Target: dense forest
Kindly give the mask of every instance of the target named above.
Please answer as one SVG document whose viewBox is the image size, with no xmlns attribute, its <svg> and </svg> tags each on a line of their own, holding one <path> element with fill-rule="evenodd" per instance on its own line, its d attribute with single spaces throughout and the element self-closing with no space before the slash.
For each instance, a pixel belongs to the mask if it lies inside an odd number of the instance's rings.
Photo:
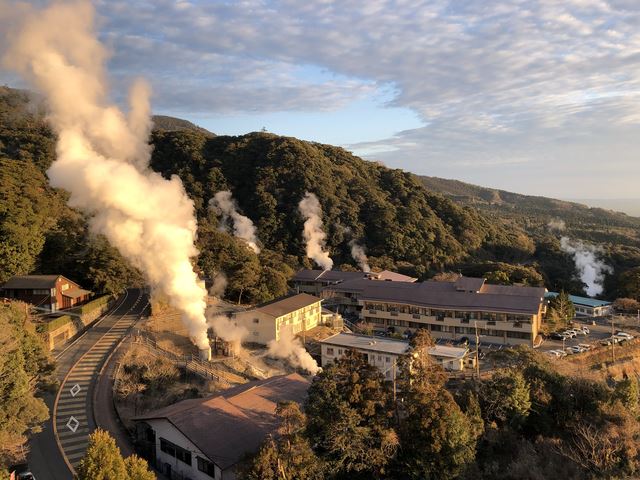
<svg viewBox="0 0 640 480">
<path fill-rule="evenodd" d="M 180 119 L 157 117 L 151 140 L 153 151 L 151 167 L 166 176 L 179 175 L 195 205 L 199 223 L 197 269 L 208 279 L 223 271 L 229 279 L 227 294 L 231 299 L 255 302 L 285 293 L 288 279 L 300 266 L 313 266 L 305 256 L 301 232 L 304 221 L 296 209 L 306 190 L 316 193 L 322 205 L 328 247 L 337 268 L 354 268 L 348 243 L 354 239 L 366 247 L 371 267 L 393 269 L 425 279 L 445 270 L 483 276 L 495 282 L 545 285 L 550 289 L 584 293 L 572 257 L 561 250 L 558 235 L 544 228 L 552 218 L 565 219 L 568 235 L 597 243 L 602 257 L 613 268 L 606 278 L 604 297 L 639 297 L 640 290 L 640 251 L 637 229 L 640 219 L 549 199 L 531 199 L 501 191 L 488 194 L 481 187 L 448 189 L 409 173 L 362 160 L 344 149 L 261 132 L 234 137 L 218 136 Z M 140 283 L 142 279 L 103 238 L 91 236 L 85 215 L 66 206 L 67 193 L 48 187 L 45 173 L 55 156 L 55 136 L 47 124 L 43 107 L 27 93 L 0 87 L 0 217 L 0 282 L 17 273 L 64 273 L 92 290 L 118 291 L 126 285 Z M 231 190 L 243 214 L 254 220 L 262 250 L 258 256 L 243 243 L 219 229 L 217 218 L 206 206 L 218 190 Z"/>
</svg>

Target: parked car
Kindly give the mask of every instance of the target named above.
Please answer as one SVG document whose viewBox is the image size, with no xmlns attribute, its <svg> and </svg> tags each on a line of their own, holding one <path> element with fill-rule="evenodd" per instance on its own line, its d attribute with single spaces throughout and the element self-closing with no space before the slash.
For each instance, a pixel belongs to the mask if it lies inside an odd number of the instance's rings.
<svg viewBox="0 0 640 480">
<path fill-rule="evenodd" d="M 584 349 L 578 346 L 571 346 L 573 347 L 568 347 L 566 350 L 572 354 L 576 354 L 581 353 L 585 351 Z"/>
<path fill-rule="evenodd" d="M 22 472 L 24 473 L 19 473 L 17 476 L 17 480 L 36 480 L 36 477 L 30 472 Z"/>
<path fill-rule="evenodd" d="M 590 334 L 590 329 L 586 326 L 582 326 L 581 329 L 584 333 L 585 335 Z"/>
<path fill-rule="evenodd" d="M 557 340 L 562 340 L 563 338 L 567 338 L 565 335 L 560 332 L 554 332 L 550 334 L 550 338 Z"/>
<path fill-rule="evenodd" d="M 634 338 L 634 336 L 628 333 L 621 331 L 617 331 L 615 335 L 613 336 L 620 338 L 624 338 L 629 340 Z"/>
<path fill-rule="evenodd" d="M 593 349 L 593 345 L 589 344 L 584 344 L 582 343 L 577 345 L 585 350 L 583 351 L 588 351 L 592 349 Z"/>
<path fill-rule="evenodd" d="M 560 350 L 552 350 L 545 353 L 555 357 L 562 357 L 566 356 L 566 353 L 564 351 Z"/>
<path fill-rule="evenodd" d="M 615 337 L 609 337 L 600 341 L 600 344 L 604 346 L 609 346 L 613 344 L 615 344 L 619 342 L 619 339 Z"/>
<path fill-rule="evenodd" d="M 577 334 L 576 333 L 575 331 L 571 330 L 567 330 L 563 332 L 564 335 L 570 338 L 575 338 Z"/>
</svg>

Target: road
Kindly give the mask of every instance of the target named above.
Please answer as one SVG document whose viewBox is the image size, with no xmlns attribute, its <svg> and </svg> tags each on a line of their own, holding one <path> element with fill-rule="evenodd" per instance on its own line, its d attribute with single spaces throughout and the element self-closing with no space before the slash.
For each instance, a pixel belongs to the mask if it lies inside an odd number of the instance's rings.
<svg viewBox="0 0 640 480">
<path fill-rule="evenodd" d="M 51 412 L 51 418 L 43 427 L 43 431 L 33 437 L 30 442 L 30 450 L 28 461 L 31 470 L 38 479 L 53 480 L 71 480 L 73 476 L 73 468 L 78 464 L 86 449 L 88 436 L 95 428 L 95 424 L 92 399 L 94 386 L 103 364 L 111 352 L 126 332 L 146 311 L 148 304 L 148 298 L 144 291 L 139 289 L 129 289 L 118 299 L 114 308 L 83 335 L 55 357 L 58 366 L 57 373 L 60 384 L 59 391 L 45 395 L 45 401 Z"/>
</svg>

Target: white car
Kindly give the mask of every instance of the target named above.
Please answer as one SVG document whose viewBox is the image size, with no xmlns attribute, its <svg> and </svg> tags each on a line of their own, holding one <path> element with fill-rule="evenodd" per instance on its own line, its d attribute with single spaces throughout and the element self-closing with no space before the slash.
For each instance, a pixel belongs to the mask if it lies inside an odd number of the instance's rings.
<svg viewBox="0 0 640 480">
<path fill-rule="evenodd" d="M 565 335 L 569 338 L 575 338 L 577 335 L 575 331 L 571 330 L 567 330 L 562 333 Z"/>
<path fill-rule="evenodd" d="M 590 334 L 590 329 L 586 326 L 582 326 L 581 329 L 582 331 L 585 335 Z"/>
<path fill-rule="evenodd" d="M 625 332 L 620 331 L 615 334 L 615 337 L 622 338 L 629 340 L 633 339 L 634 337 L 634 336 Z"/>
<path fill-rule="evenodd" d="M 583 351 L 588 351 L 592 349 L 594 347 L 590 344 L 586 344 L 580 343 L 582 344 L 578 344 L 578 347 L 580 347 L 585 350 Z"/>
<path fill-rule="evenodd" d="M 566 356 L 566 353 L 560 350 L 551 350 L 544 353 L 557 358 Z"/>
</svg>

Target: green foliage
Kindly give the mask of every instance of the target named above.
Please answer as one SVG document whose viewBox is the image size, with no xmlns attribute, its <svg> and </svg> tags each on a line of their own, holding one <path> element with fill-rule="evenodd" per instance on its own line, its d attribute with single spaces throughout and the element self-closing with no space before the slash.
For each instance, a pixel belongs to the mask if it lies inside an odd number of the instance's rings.
<svg viewBox="0 0 640 480">
<path fill-rule="evenodd" d="M 621 274 L 618 283 L 618 289 L 619 295 L 633 299 L 640 302 L 640 267 L 635 267 Z"/>
<path fill-rule="evenodd" d="M 285 480 L 289 479 L 306 480 L 321 480 L 325 478 L 323 471 L 324 467 L 311 448 L 309 441 L 304 437 L 304 431 L 306 424 L 306 417 L 295 402 L 284 402 L 279 404 L 276 413 L 281 421 L 277 437 L 269 437 L 259 452 L 253 459 L 241 478 L 248 480 Z"/>
<path fill-rule="evenodd" d="M 479 399 L 485 422 L 494 422 L 499 426 L 508 425 L 513 428 L 519 428 L 526 420 L 531 410 L 530 387 L 520 370 L 505 369 L 494 373 L 490 379 L 482 382 L 479 393 Z"/>
<path fill-rule="evenodd" d="M 637 415 L 639 411 L 640 391 L 637 378 L 626 378 L 616 384 L 614 389 L 613 398 L 620 401 L 626 409 L 633 414 Z"/>
<path fill-rule="evenodd" d="M 89 445 L 86 452 L 77 469 L 77 480 L 152 480 L 157 477 L 148 469 L 147 461 L 133 455 L 124 460 L 114 439 L 105 430 L 97 429 L 89 436 Z"/>
<path fill-rule="evenodd" d="M 348 351 L 344 357 L 329 365 L 315 378 L 309 390 L 305 410 L 308 417 L 307 433 L 312 444 L 317 446 L 316 450 L 326 463 L 328 471 L 337 478 L 384 478 L 389 463 L 394 456 L 398 445 L 397 435 L 391 427 L 390 395 L 383 382 L 383 377 L 377 368 L 370 365 L 362 355 L 353 351 Z"/>
<path fill-rule="evenodd" d="M 572 321 L 575 316 L 575 307 L 568 294 L 563 289 L 558 295 L 550 300 L 546 316 L 547 330 L 551 331 L 566 326 L 568 322 Z"/>
<path fill-rule="evenodd" d="M 35 396 L 40 386 L 49 381 L 54 367 L 42 342 L 36 333 L 33 325 L 25 313 L 23 304 L 16 303 L 0 307 L 0 466 L 20 460 L 29 433 L 39 431 L 41 423 L 49 417 L 48 409 L 44 402 Z"/>
<path fill-rule="evenodd" d="M 36 328 L 39 333 L 46 333 L 54 331 L 63 326 L 67 324 L 72 322 L 72 318 L 68 315 L 61 315 L 43 323 L 39 323 Z"/>
</svg>

